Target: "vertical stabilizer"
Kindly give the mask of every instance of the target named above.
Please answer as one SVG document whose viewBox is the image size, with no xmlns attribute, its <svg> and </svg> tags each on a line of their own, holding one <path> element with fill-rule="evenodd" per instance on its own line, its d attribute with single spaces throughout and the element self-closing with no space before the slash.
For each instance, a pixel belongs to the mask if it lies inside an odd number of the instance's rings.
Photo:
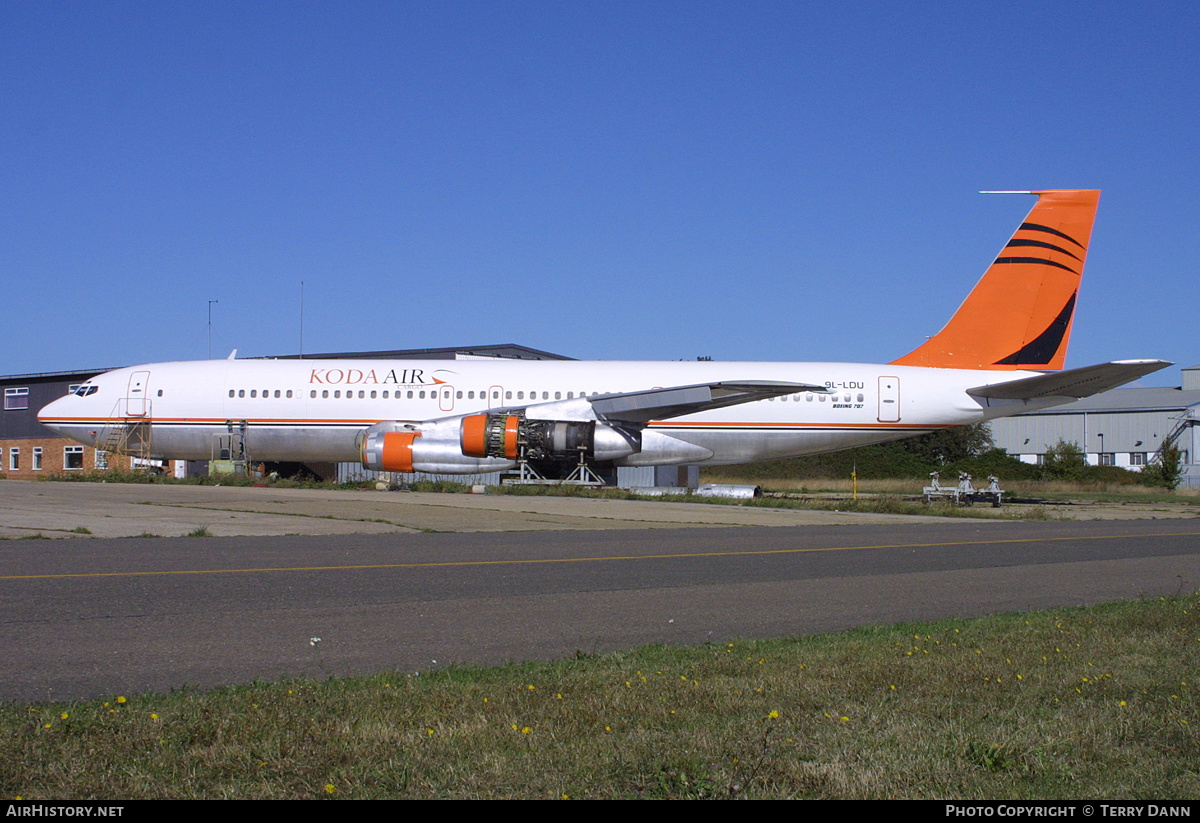
<svg viewBox="0 0 1200 823">
<path fill-rule="evenodd" d="M 1096 190 L 1052 190 L 1031 192 L 1039 198 L 1032 211 L 945 327 L 913 352 L 892 362 L 897 365 L 946 368 L 1009 370 L 1058 370 L 1063 369 L 1077 295 L 1100 193 Z"/>
</svg>

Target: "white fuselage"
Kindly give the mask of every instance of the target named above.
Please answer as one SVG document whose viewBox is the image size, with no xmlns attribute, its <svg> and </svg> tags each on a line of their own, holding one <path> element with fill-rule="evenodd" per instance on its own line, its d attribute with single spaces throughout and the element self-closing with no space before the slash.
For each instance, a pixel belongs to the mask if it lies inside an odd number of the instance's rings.
<svg viewBox="0 0 1200 823">
<path fill-rule="evenodd" d="M 496 359 L 451 361 L 311 360 L 224 360 L 149 364 L 111 371 L 87 382 L 90 392 L 66 396 L 44 407 L 38 418 L 53 430 L 89 445 L 99 445 L 106 426 L 144 419 L 151 429 L 150 454 L 159 458 L 208 459 L 214 456 L 214 439 L 234 429 L 244 430 L 248 454 L 256 461 L 358 461 L 362 432 L 381 421 L 422 423 L 486 411 L 525 409 L 575 398 L 722 381 L 770 380 L 827 386 L 831 393 L 803 392 L 652 422 L 646 428 L 713 452 L 704 462 L 725 464 L 816 453 L 896 439 L 941 428 L 977 422 L 1015 411 L 985 408 L 964 389 L 1030 377 L 1037 372 L 1015 371 L 999 372 L 842 363 L 517 361 Z"/>
</svg>

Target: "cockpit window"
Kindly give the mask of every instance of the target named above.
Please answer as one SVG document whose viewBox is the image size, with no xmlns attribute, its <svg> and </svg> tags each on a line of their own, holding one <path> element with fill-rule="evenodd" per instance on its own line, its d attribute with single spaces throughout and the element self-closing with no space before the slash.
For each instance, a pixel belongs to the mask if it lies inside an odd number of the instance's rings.
<svg viewBox="0 0 1200 823">
<path fill-rule="evenodd" d="M 81 384 L 74 389 L 71 393 L 77 396 L 89 396 L 96 393 L 98 390 L 98 386 L 85 384 Z"/>
</svg>

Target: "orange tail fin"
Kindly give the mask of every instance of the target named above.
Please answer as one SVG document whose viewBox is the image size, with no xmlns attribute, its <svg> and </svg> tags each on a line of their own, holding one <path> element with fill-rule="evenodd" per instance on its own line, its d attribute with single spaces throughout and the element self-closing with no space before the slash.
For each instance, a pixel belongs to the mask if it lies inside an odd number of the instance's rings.
<svg viewBox="0 0 1200 823">
<path fill-rule="evenodd" d="M 1053 190 L 1032 192 L 1040 198 L 1020 227 L 945 327 L 913 352 L 895 361 L 895 365 L 949 368 L 1004 370 L 1061 370 L 1064 365 L 1076 300 L 1100 193 L 1096 190 Z"/>
</svg>

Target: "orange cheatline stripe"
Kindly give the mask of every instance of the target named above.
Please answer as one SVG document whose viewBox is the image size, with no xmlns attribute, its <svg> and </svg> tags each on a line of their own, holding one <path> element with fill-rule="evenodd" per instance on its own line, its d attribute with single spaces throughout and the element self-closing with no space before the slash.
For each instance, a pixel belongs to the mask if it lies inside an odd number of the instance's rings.
<svg viewBox="0 0 1200 823">
<path fill-rule="evenodd" d="M 1122 539 L 1131 539 L 1129 534 L 1026 538 L 851 546 L 818 547 L 789 549 L 694 552 L 670 554 L 616 555 L 611 556 L 452 561 L 415 563 L 274 567 L 258 567 L 223 569 L 169 570 L 13 575 L 0 575 L 0 580 L 56 579 L 254 573 L 275 572 L 347 571 L 415 568 L 446 568 L 480 566 L 506 566 L 575 563 L 783 555 L 826 552 L 895 549 L 940 548 L 959 546 L 981 546 Z M 1200 537 L 1200 531 L 1146 535 L 1142 537 Z"/>
<path fill-rule="evenodd" d="M 854 423 L 831 422 L 827 423 L 779 422 L 695 422 L 666 420 L 662 421 L 651 421 L 646 425 L 656 427 L 705 428 L 755 427 L 762 428 L 796 428 L 895 429 L 899 430 L 952 428 L 959 424 Z M 244 418 L 248 424 L 338 424 L 372 425 L 383 421 L 376 419 L 357 419 L 275 418 Z M 213 425 L 223 425 L 231 418 L 167 418 L 157 417 L 149 419 L 149 423 L 191 423 Z M 107 424 L 111 422 L 111 418 L 73 417 L 55 417 L 39 421 L 43 423 L 84 423 Z"/>
</svg>

